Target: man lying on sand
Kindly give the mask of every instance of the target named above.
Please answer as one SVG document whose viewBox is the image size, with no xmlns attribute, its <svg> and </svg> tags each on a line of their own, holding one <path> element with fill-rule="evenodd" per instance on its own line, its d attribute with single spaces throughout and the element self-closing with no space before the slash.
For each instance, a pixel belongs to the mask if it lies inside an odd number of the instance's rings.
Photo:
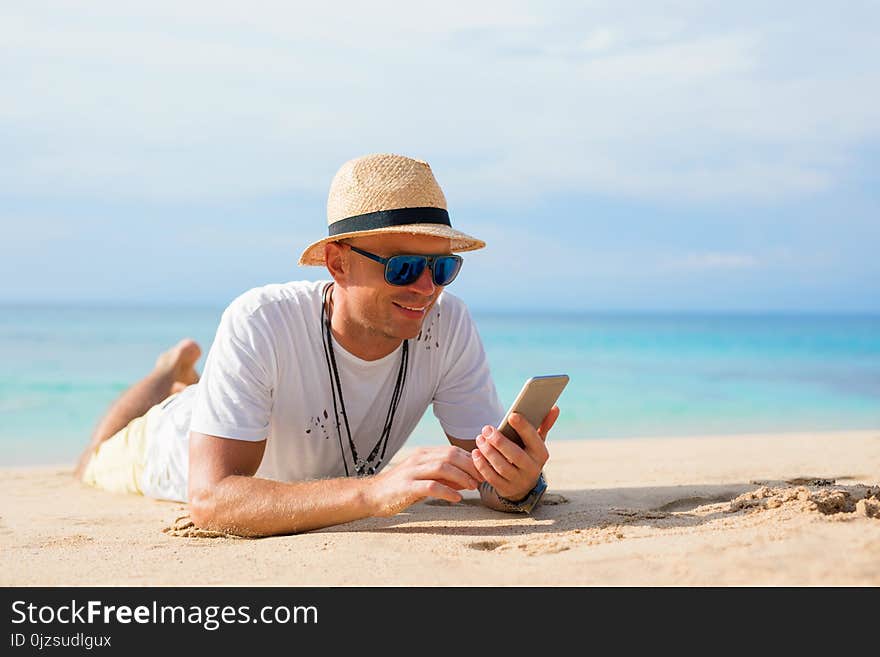
<svg viewBox="0 0 880 657">
<path fill-rule="evenodd" d="M 253 536 L 300 532 L 373 516 L 390 516 L 428 496 L 457 503 L 462 489 L 479 489 L 484 505 L 500 511 L 531 511 L 547 487 L 541 471 L 549 456 L 544 441 L 560 412 L 555 406 L 537 429 L 516 414 L 510 422 L 526 443 L 524 450 L 495 429 L 503 414 L 479 335 L 463 301 L 443 290 L 457 276 L 463 260 L 456 253 L 483 248 L 485 243 L 451 228 L 442 191 L 426 162 L 380 153 L 344 163 L 331 184 L 327 207 L 329 236 L 307 247 L 299 264 L 326 266 L 332 281 L 300 281 L 254 288 L 234 300 L 223 314 L 200 380 L 194 367 L 202 352 L 193 340 L 184 340 L 160 356 L 153 371 L 119 397 L 99 424 L 75 471 L 83 482 L 107 490 L 189 502 L 191 520 L 200 528 Z M 409 437 L 430 403 L 452 446 L 420 449 L 391 469 L 383 468 Z"/>
</svg>

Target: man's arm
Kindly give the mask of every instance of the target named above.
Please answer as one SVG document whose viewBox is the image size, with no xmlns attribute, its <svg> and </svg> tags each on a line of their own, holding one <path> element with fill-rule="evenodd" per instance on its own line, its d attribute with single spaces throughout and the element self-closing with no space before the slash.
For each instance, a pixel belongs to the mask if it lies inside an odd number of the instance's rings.
<svg viewBox="0 0 880 657">
<path fill-rule="evenodd" d="M 296 482 L 281 482 L 253 477 L 263 458 L 265 441 L 255 442 L 227 439 L 191 431 L 189 466 L 189 501 L 191 518 L 197 527 L 247 536 L 262 536 L 297 533 L 344 523 L 375 515 L 390 516 L 426 497 L 434 497 L 452 502 L 460 501 L 461 497 L 457 490 L 475 488 L 482 479 L 472 464 L 470 454 L 456 447 L 419 450 L 398 465 L 372 477 L 358 478 L 341 478 Z"/>
<path fill-rule="evenodd" d="M 248 536 L 261 536 L 295 533 L 346 522 L 372 515 L 363 480 L 343 478 L 289 483 L 253 477 L 263 458 L 265 441 L 256 442 L 228 439 L 192 432 L 190 438 L 189 495 L 190 512 L 193 522 L 199 527 Z"/>
</svg>

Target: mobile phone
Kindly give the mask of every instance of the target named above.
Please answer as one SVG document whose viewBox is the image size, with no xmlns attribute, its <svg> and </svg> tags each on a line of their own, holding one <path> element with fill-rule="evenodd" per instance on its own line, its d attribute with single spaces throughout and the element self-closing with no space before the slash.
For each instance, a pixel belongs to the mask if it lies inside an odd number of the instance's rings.
<svg viewBox="0 0 880 657">
<path fill-rule="evenodd" d="M 525 446 L 517 431 L 509 424 L 509 415 L 514 412 L 521 414 L 537 429 L 553 406 L 569 381 L 569 376 L 564 374 L 546 375 L 532 377 L 527 380 L 513 403 L 505 415 L 499 429 L 502 434 L 519 445 Z"/>
</svg>

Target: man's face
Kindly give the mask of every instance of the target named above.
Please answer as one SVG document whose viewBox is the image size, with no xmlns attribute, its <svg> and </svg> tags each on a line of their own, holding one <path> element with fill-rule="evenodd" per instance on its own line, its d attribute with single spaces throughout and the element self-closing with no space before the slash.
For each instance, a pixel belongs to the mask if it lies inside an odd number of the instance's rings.
<svg viewBox="0 0 880 657">
<path fill-rule="evenodd" d="M 345 286 L 348 311 L 352 318 L 370 331 L 391 339 L 410 339 L 417 336 L 424 321 L 443 289 L 433 283 L 431 271 L 428 267 L 414 283 L 404 286 L 392 286 L 384 280 L 384 265 L 357 253 L 346 247 L 342 247 L 348 264 L 348 274 Z M 387 234 L 346 240 L 349 244 L 384 258 L 401 254 L 415 254 L 434 255 L 451 253 L 449 239 L 436 237 L 401 234 Z"/>
</svg>

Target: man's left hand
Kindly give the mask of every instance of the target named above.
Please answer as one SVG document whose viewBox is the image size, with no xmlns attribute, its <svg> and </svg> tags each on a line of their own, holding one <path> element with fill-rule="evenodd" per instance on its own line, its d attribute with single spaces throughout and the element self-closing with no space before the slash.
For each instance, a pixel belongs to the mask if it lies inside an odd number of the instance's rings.
<svg viewBox="0 0 880 657">
<path fill-rule="evenodd" d="M 546 437 L 559 415 L 560 409 L 554 405 L 537 430 L 521 415 L 517 413 L 511 414 L 509 421 L 524 442 L 523 448 L 509 439 L 495 428 L 487 425 L 483 429 L 482 434 L 476 437 L 477 448 L 471 452 L 474 465 L 487 482 L 492 485 L 498 495 L 511 500 L 519 500 L 525 497 L 535 485 L 542 470 L 549 457 L 545 442 Z"/>
</svg>

